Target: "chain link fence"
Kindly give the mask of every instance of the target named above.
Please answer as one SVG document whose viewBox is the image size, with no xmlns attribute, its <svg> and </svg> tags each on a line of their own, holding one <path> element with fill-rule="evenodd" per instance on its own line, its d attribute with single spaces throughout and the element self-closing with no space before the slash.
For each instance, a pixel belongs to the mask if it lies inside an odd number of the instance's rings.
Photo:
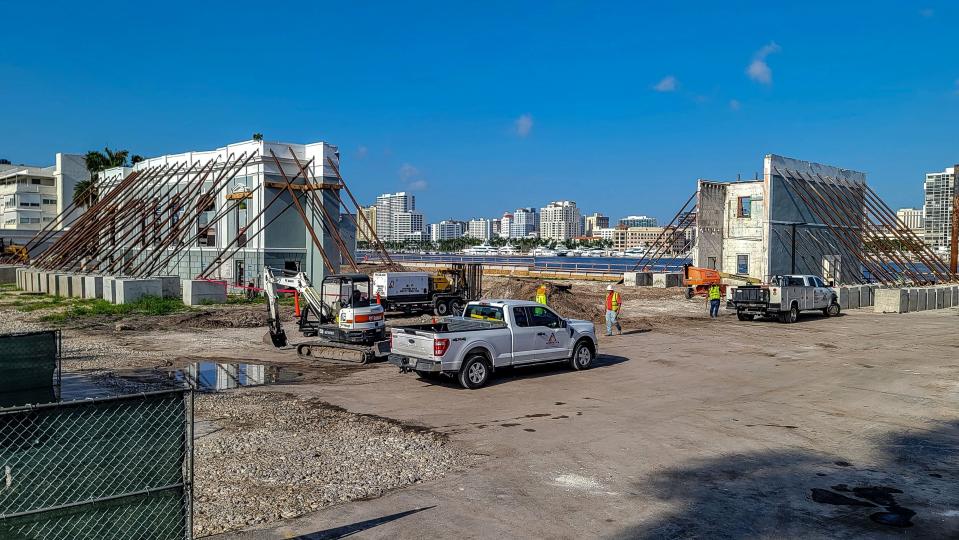
<svg viewBox="0 0 959 540">
<path fill-rule="evenodd" d="M 40 331 L 6 334 L 0 335 L 0 408 L 30 403 L 48 403 L 58 401 L 61 380 L 60 363 L 62 348 L 61 333 L 57 330 Z"/>
<path fill-rule="evenodd" d="M 191 515 L 193 410 L 192 393 L 185 388 L 134 395 L 0 409 L 0 538 L 33 539 L 192 539 Z"/>
</svg>

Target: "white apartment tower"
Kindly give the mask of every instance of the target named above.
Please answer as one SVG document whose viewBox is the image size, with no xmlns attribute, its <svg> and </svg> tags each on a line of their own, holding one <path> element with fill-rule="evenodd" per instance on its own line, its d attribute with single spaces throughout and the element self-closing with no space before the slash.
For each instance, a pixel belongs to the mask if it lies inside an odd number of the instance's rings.
<svg viewBox="0 0 959 540">
<path fill-rule="evenodd" d="M 492 221 L 488 219 L 473 219 L 468 222 L 466 234 L 469 237 L 487 242 L 493 235 L 493 230 Z"/>
<path fill-rule="evenodd" d="M 377 197 L 375 205 L 376 207 L 376 234 L 382 240 L 403 240 L 404 238 L 398 234 L 394 234 L 393 227 L 395 213 L 415 211 L 415 196 L 404 192 L 400 192 L 392 194 L 383 194 Z M 422 231 L 422 225 L 419 230 Z"/>
<path fill-rule="evenodd" d="M 520 208 L 513 212 L 509 231 L 509 238 L 524 238 L 534 236 L 538 233 L 539 225 L 539 213 L 537 208 Z"/>
<path fill-rule="evenodd" d="M 542 238 L 562 241 L 574 238 L 581 235 L 581 214 L 574 201 L 554 201 L 541 209 L 540 216 L 540 232 Z"/>
<path fill-rule="evenodd" d="M 941 172 L 926 173 L 924 185 L 924 237 L 925 243 L 938 253 L 945 254 L 949 252 L 951 245 L 951 238 L 952 216 L 954 201 L 957 194 L 956 167 L 950 167 Z"/>
<path fill-rule="evenodd" d="M 923 238 L 925 225 L 924 221 L 924 210 L 921 208 L 917 209 L 913 208 L 904 208 L 897 210 L 896 214 L 897 218 L 909 229 L 910 229 L 921 238 Z"/>
<path fill-rule="evenodd" d="M 462 237 L 465 232 L 465 223 L 458 221 L 444 220 L 430 225 L 430 237 L 433 242 L 456 239 Z"/>
</svg>

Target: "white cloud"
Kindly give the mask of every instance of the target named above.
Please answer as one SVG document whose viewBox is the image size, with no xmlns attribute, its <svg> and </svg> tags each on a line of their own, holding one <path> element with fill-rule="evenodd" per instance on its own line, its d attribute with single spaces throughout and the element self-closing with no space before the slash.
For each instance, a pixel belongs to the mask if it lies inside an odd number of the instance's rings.
<svg viewBox="0 0 959 540">
<path fill-rule="evenodd" d="M 400 178 L 403 182 L 407 190 L 416 191 L 425 190 L 428 186 L 428 182 L 422 178 L 420 170 L 416 167 L 409 163 L 404 163 L 400 168 L 398 172 Z"/>
<path fill-rule="evenodd" d="M 409 180 L 413 177 L 419 175 L 420 173 L 419 169 L 409 163 L 403 163 L 399 170 L 399 175 L 401 179 L 405 181 Z"/>
<path fill-rule="evenodd" d="M 933 17 L 935 13 L 933 9 L 931 8 L 924 8 L 919 10 L 919 13 L 922 17 L 929 18 Z"/>
<path fill-rule="evenodd" d="M 415 191 L 420 191 L 425 190 L 428 186 L 428 181 L 421 179 L 410 182 L 407 186 L 407 189 Z"/>
<path fill-rule="evenodd" d="M 675 91 L 678 87 L 678 81 L 674 75 L 668 75 L 662 79 L 655 85 L 653 87 L 654 90 L 658 92 L 671 92 Z"/>
<path fill-rule="evenodd" d="M 773 41 L 761 48 L 754 54 L 753 59 L 746 70 L 747 75 L 753 80 L 762 84 L 768 85 L 772 83 L 772 72 L 765 59 L 770 55 L 781 51 L 781 47 Z"/>
<path fill-rule="evenodd" d="M 360 145 L 357 149 L 355 155 L 356 159 L 363 159 L 368 156 L 369 151 L 368 147 L 364 146 L 365 145 Z"/>
<path fill-rule="evenodd" d="M 514 126 L 516 134 L 521 137 L 527 137 L 531 132 L 533 125 L 533 119 L 530 113 L 524 113 L 517 118 L 514 123 Z"/>
<path fill-rule="evenodd" d="M 741 102 L 735 99 L 731 99 L 729 102 L 729 108 L 734 111 L 737 111 L 741 109 Z"/>
</svg>

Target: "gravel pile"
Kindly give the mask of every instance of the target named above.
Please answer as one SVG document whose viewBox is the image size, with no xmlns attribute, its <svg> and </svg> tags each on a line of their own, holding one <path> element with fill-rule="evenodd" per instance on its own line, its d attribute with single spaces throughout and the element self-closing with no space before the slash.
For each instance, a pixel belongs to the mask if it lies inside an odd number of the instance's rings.
<svg viewBox="0 0 959 540">
<path fill-rule="evenodd" d="M 287 394 L 259 391 L 235 391 L 230 393 L 197 395 L 195 406 L 198 417 L 213 417 L 222 428 L 197 440 L 195 456 L 195 534 L 202 536 L 290 518 L 327 506 L 347 501 L 380 496 L 389 490 L 433 479 L 468 465 L 472 458 L 435 433 L 398 424 L 386 419 L 349 413 L 317 402 L 300 400 Z"/>
</svg>

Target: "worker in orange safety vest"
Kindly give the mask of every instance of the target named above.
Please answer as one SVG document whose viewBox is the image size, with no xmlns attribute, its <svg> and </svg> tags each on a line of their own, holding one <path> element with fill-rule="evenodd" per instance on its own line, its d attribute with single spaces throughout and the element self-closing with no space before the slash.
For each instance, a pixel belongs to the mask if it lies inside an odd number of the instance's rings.
<svg viewBox="0 0 959 540">
<path fill-rule="evenodd" d="M 622 327 L 617 319 L 622 303 L 619 293 L 615 291 L 612 285 L 608 285 L 605 304 L 606 336 L 611 336 L 613 324 L 617 327 L 618 334 L 622 335 Z"/>
</svg>

